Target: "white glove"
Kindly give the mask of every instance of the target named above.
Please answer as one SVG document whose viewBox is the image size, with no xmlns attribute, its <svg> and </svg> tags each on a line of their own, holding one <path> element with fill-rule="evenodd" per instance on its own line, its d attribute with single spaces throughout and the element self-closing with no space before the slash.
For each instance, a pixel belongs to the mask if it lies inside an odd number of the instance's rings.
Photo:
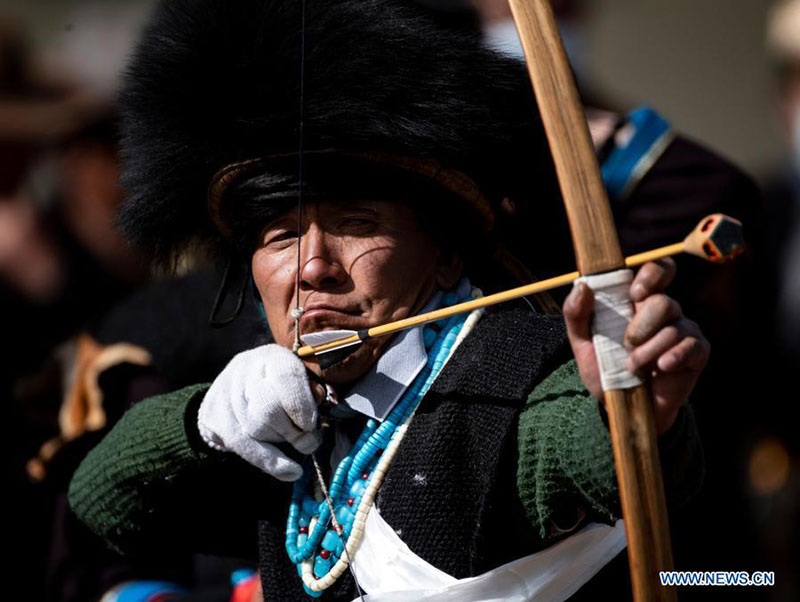
<svg viewBox="0 0 800 602">
<path fill-rule="evenodd" d="M 292 482 L 302 475 L 302 467 L 272 444 L 286 441 L 303 454 L 309 454 L 318 447 L 322 439 L 317 427 L 317 405 L 310 388 L 305 366 L 290 350 L 271 343 L 236 355 L 214 381 L 203 399 L 198 412 L 198 429 L 203 440 L 212 448 L 235 453 L 250 463 L 278 479 Z"/>
</svg>

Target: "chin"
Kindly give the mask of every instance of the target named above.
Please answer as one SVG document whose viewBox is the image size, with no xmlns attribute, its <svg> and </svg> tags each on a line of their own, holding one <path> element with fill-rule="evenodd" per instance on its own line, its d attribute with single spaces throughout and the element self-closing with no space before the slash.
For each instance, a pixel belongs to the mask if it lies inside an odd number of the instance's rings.
<svg viewBox="0 0 800 602">
<path fill-rule="evenodd" d="M 326 382 L 332 386 L 337 387 L 349 386 L 357 381 L 366 374 L 381 354 L 384 345 L 388 342 L 389 338 L 383 337 L 379 339 L 372 339 L 363 344 L 359 349 L 336 364 L 321 371 L 321 375 Z"/>
</svg>

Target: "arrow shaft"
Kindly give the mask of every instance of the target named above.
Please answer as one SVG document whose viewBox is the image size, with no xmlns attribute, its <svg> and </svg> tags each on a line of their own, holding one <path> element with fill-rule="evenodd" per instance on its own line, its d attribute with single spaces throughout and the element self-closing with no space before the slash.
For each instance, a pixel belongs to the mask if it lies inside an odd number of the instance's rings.
<svg viewBox="0 0 800 602">
<path fill-rule="evenodd" d="M 367 329 L 366 334 L 356 334 L 316 346 L 305 346 L 298 349 L 297 353 L 299 357 L 306 357 L 354 344 L 366 339 L 395 333 L 413 327 L 448 318 L 452 316 L 538 293 L 569 284 L 581 276 L 577 270 L 569 273 L 482 297 L 455 305 Z M 661 258 L 684 252 L 684 243 L 676 243 L 661 248 L 633 255 L 625 259 L 625 266 L 632 267 Z"/>
</svg>

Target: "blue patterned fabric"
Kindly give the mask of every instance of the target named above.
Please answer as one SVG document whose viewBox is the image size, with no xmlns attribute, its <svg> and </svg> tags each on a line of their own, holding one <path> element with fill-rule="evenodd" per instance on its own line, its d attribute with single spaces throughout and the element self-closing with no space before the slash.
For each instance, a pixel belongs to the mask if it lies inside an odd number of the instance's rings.
<svg viewBox="0 0 800 602">
<path fill-rule="evenodd" d="M 651 108 L 646 106 L 635 109 L 628 115 L 627 122 L 634 127 L 634 133 L 624 146 L 615 146 L 601 167 L 601 174 L 611 200 L 625 199 L 644 174 L 641 168 L 655 160 L 665 147 L 664 143 L 667 137 L 671 137 L 671 127 L 668 121 Z"/>
</svg>

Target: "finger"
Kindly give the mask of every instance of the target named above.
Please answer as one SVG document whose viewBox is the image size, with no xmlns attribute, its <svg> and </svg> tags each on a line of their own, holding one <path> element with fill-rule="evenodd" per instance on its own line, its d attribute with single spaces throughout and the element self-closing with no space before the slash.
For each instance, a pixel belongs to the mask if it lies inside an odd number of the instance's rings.
<svg viewBox="0 0 800 602">
<path fill-rule="evenodd" d="M 266 440 L 260 433 L 262 426 L 270 427 L 275 431 L 287 437 L 292 436 L 295 430 L 311 431 L 317 428 L 318 410 L 304 368 L 298 373 L 281 370 L 279 379 L 266 378 L 256 370 L 245 374 L 244 397 L 240 403 L 233 406 L 237 418 L 251 436 L 258 439 Z"/>
<path fill-rule="evenodd" d="M 235 446 L 238 455 L 264 472 L 282 481 L 295 481 L 302 476 L 303 472 L 302 468 L 298 463 L 291 459 L 274 445 L 257 441 L 250 439 L 240 445 Z"/>
<path fill-rule="evenodd" d="M 310 384 L 311 391 L 317 405 L 318 405 L 325 401 L 327 397 L 327 391 L 326 387 L 322 383 L 315 381 L 311 381 Z"/>
<path fill-rule="evenodd" d="M 268 403 L 259 403 L 258 399 L 250 398 L 243 408 L 235 413 L 242 416 L 240 420 L 241 430 L 250 437 L 259 441 L 276 443 L 286 441 L 291 443 L 298 440 L 305 434 L 313 433 L 313 429 L 309 431 L 299 428 L 286 412 L 284 407 L 279 403 L 272 402 Z M 316 412 L 315 406 L 312 411 Z"/>
<path fill-rule="evenodd" d="M 578 282 L 572 290 L 565 300 L 563 307 L 563 313 L 569 337 L 573 344 L 585 341 L 590 342 L 592 338 L 591 327 L 591 322 L 594 306 L 594 296 L 592 291 L 584 282 Z"/>
<path fill-rule="evenodd" d="M 656 362 L 669 351 L 687 338 L 695 338 L 699 340 L 705 340 L 697 324 L 687 319 L 682 319 L 675 323 L 664 327 L 650 339 L 633 350 L 628 361 L 628 370 L 633 371 L 639 371 L 656 367 Z"/>
<path fill-rule="evenodd" d="M 631 285 L 630 292 L 631 297 L 634 302 L 641 301 L 650 295 L 663 292 L 675 277 L 676 271 L 676 265 L 673 259 L 668 257 L 644 264 L 638 271 Z"/>
<path fill-rule="evenodd" d="M 648 297 L 640 303 L 634 316 L 626 329 L 624 343 L 628 349 L 632 349 L 648 340 L 667 325 L 683 317 L 681 308 L 677 301 L 663 294 L 656 294 Z"/>
<path fill-rule="evenodd" d="M 710 354 L 710 346 L 707 340 L 693 336 L 684 339 L 677 345 L 664 354 L 658 359 L 657 366 L 663 372 L 694 371 L 699 371 L 703 369 L 708 361 Z"/>
<path fill-rule="evenodd" d="M 317 426 L 318 415 L 317 402 L 312 392 L 311 386 L 304 371 L 301 378 L 288 378 L 281 383 L 282 390 L 274 391 L 275 399 L 278 399 L 285 413 L 298 428 L 307 431 L 314 430 Z"/>
<path fill-rule="evenodd" d="M 269 373 L 271 378 L 265 380 L 264 384 L 268 384 L 274 399 L 279 401 L 285 412 L 298 428 L 309 432 L 317 427 L 317 403 L 312 392 L 306 368 L 302 361 L 289 350 L 275 346 L 270 346 L 264 365 L 265 375 Z M 258 382 L 250 380 L 248 384 L 259 386 Z M 256 374 L 254 378 L 259 381 L 262 375 Z"/>
<path fill-rule="evenodd" d="M 633 349 L 627 361 L 627 369 L 632 372 L 637 372 L 652 368 L 662 355 L 681 342 L 685 335 L 676 325 L 671 325 L 662 329 L 654 336 L 642 344 Z"/>
<path fill-rule="evenodd" d="M 263 444 L 287 442 L 302 454 L 307 455 L 316 450 L 322 442 L 322 433 L 318 430 L 309 432 L 298 429 L 288 418 L 282 421 L 278 420 L 262 424 L 257 428 L 242 426 L 240 430 L 248 438 Z"/>
</svg>

